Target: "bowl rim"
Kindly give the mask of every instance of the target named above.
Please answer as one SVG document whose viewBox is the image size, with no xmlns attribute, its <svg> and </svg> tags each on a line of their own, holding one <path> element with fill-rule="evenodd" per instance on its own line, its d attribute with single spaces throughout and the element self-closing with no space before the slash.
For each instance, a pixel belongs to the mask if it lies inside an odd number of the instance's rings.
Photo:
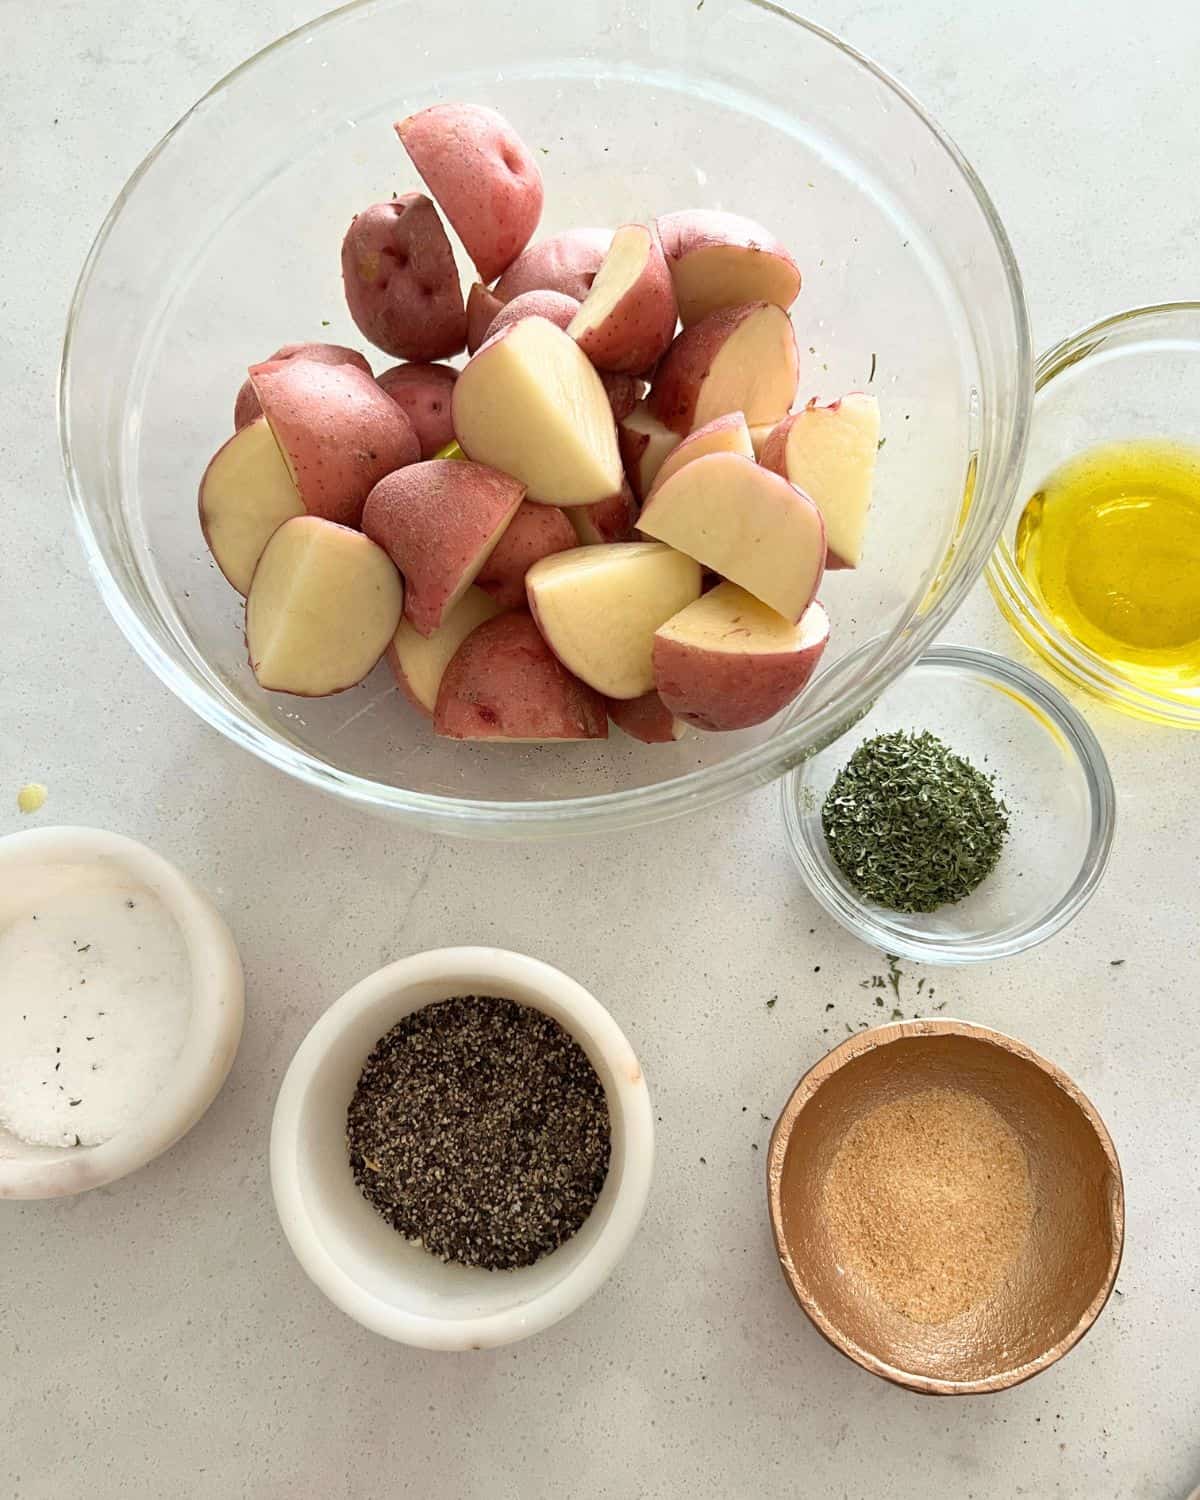
<svg viewBox="0 0 1200 1500">
<path fill-rule="evenodd" d="M 269 1158 L 272 1193 L 278 1218 L 292 1252 L 310 1279 L 338 1308 L 367 1329 L 411 1346 L 434 1350 L 490 1349 L 532 1336 L 573 1312 L 597 1291 L 627 1251 L 641 1223 L 650 1190 L 654 1159 L 654 1119 L 644 1074 L 629 1041 L 606 1008 L 578 982 L 547 962 L 512 951 L 482 946 L 461 946 L 419 952 L 391 963 L 366 976 L 330 1005 L 306 1034 L 291 1059 L 277 1097 L 270 1132 Z M 431 998 L 405 1008 L 405 995 L 431 981 L 444 986 L 449 997 L 457 985 L 491 984 L 501 996 L 514 989 L 524 996 L 518 1003 L 536 1005 L 535 995 L 553 998 L 559 1023 L 606 1061 L 615 1085 L 606 1095 L 611 1117 L 622 1124 L 622 1154 L 610 1162 L 609 1173 L 619 1172 L 609 1214 L 593 1244 L 564 1276 L 540 1293 L 507 1308 L 470 1317 L 441 1318 L 395 1307 L 360 1284 L 330 1253 L 314 1226 L 313 1202 L 302 1187 L 297 1158 L 313 1079 L 331 1047 L 364 1015 L 391 1000 L 397 1007 L 394 1021 L 435 1001 Z"/>
<path fill-rule="evenodd" d="M 1123 1176 L 1115 1144 L 1096 1107 L 1065 1070 L 1022 1041 L 998 1030 L 957 1018 L 918 1018 L 876 1026 L 847 1038 L 820 1058 L 799 1080 L 782 1109 L 772 1131 L 766 1159 L 766 1185 L 771 1228 L 780 1267 L 791 1292 L 818 1332 L 839 1352 L 869 1372 L 921 1394 L 941 1396 L 989 1394 L 1021 1384 L 1064 1357 L 1088 1333 L 1109 1299 L 1122 1261 L 1125 1229 L 1125 1202 Z M 1037 1067 L 1075 1104 L 1093 1132 L 1111 1172 L 1109 1259 L 1102 1285 L 1067 1333 L 1040 1355 L 1009 1371 L 968 1381 L 957 1381 L 921 1375 L 895 1367 L 860 1346 L 836 1327 L 813 1296 L 792 1257 L 783 1227 L 782 1172 L 794 1129 L 805 1107 L 831 1075 L 863 1054 L 899 1041 L 950 1035 L 970 1038 L 1011 1054 Z"/>
<path fill-rule="evenodd" d="M 798 793 L 804 784 L 807 762 L 789 773 L 781 783 L 781 806 L 787 846 L 805 884 L 824 910 L 860 940 L 887 953 L 916 962 L 949 966 L 992 961 L 1022 953 L 1050 938 L 1073 920 L 1094 895 L 1111 858 L 1116 822 L 1116 793 L 1109 766 L 1100 741 L 1082 716 L 1046 677 L 996 652 L 961 645 L 939 644 L 922 655 L 905 676 L 931 666 L 990 680 L 1047 717 L 1071 749 L 1082 770 L 1089 797 L 1091 821 L 1088 845 L 1074 881 L 1047 912 L 1001 940 L 985 937 L 956 938 L 942 934 L 923 939 L 899 931 L 875 915 L 842 882 L 829 879 L 800 815 Z M 842 660 L 852 666 L 855 652 Z"/>
<path fill-rule="evenodd" d="M 0 1157 L 0 1198 L 31 1200 L 68 1196 L 108 1185 L 149 1163 L 180 1140 L 205 1114 L 225 1082 L 237 1052 L 244 1020 L 244 979 L 239 955 L 228 926 L 212 904 L 175 865 L 144 845 L 125 836 L 90 827 L 58 826 L 18 831 L 0 839 L 0 873 L 8 867 L 33 864 L 113 864 L 156 894 L 186 942 L 191 982 L 191 1006 L 181 1050 L 142 1112 L 107 1140 L 91 1147 L 39 1148 L 37 1157 Z"/>
<path fill-rule="evenodd" d="M 209 88 L 152 147 L 118 193 L 88 252 L 71 298 L 57 379 L 57 425 L 72 514 L 92 576 L 122 633 L 154 673 L 204 721 L 260 759 L 299 780 L 366 807 L 400 816 L 415 826 L 456 834 L 509 838 L 558 836 L 620 830 L 697 811 L 773 780 L 845 716 L 869 702 L 912 661 L 954 613 L 986 566 L 1018 479 L 1028 437 L 1033 399 L 1031 331 L 1021 276 L 1013 248 L 990 196 L 959 148 L 915 97 L 880 65 L 828 29 L 799 16 L 774 0 L 741 0 L 749 7 L 791 23 L 831 46 L 878 81 L 918 119 L 953 164 L 982 214 L 1002 268 L 1015 335 L 1016 387 L 1009 448 L 989 480 L 986 510 L 996 516 L 968 545 L 959 544 L 945 555 L 939 593 L 897 632 L 891 657 L 884 653 L 847 702 L 829 706 L 721 762 L 653 784 L 571 798 L 512 801 L 452 797 L 391 786 L 344 770 L 271 734 L 219 697 L 214 685 L 192 675 L 172 660 L 133 608 L 107 562 L 92 525 L 72 450 L 69 387 L 74 334 L 94 271 L 123 208 L 153 163 L 194 116 L 256 65 L 278 51 L 377 4 L 377 0 L 352 0 L 282 35 L 240 63 Z M 980 507 L 984 497 L 976 492 L 973 506 Z"/>
<path fill-rule="evenodd" d="M 1023 643 L 1068 679 L 1099 697 L 1105 704 L 1121 712 L 1177 728 L 1200 729 L 1200 700 L 1191 705 L 1134 682 L 1058 627 L 1044 611 L 1016 565 L 1012 549 L 1002 530 L 985 570 L 986 580 L 1000 613 Z M 1059 375 L 1099 353 L 1110 335 L 1136 330 L 1140 325 L 1184 315 L 1194 320 L 1200 313 L 1200 301 L 1183 300 L 1129 307 L 1076 330 L 1038 356 L 1034 369 L 1035 406 L 1031 423 L 1036 423 L 1036 396 Z"/>
</svg>

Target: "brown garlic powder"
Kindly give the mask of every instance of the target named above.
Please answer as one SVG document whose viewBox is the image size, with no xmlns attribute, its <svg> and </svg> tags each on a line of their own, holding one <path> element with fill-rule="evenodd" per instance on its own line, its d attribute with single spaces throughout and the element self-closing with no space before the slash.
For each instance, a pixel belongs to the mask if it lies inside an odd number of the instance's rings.
<svg viewBox="0 0 1200 1500">
<path fill-rule="evenodd" d="M 997 1110 L 978 1095 L 954 1088 L 936 1087 L 889 1100 L 851 1125 L 841 1143 L 822 1188 L 822 1203 L 838 1264 L 903 1317 L 920 1324 L 943 1324 L 984 1301 L 998 1288 L 1023 1249 L 1032 1221 L 1032 1201 L 1026 1157 L 1018 1136 Z"/>
</svg>

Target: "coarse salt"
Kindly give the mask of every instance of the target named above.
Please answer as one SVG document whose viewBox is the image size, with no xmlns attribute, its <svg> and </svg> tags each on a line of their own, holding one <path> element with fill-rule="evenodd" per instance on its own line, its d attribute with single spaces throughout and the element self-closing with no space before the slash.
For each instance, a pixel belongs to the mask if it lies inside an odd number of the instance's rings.
<svg viewBox="0 0 1200 1500">
<path fill-rule="evenodd" d="M 37 872 L 18 889 L 0 891 L 0 1127 L 27 1144 L 62 1147 L 89 1146 L 105 1142 L 140 1115 L 162 1087 L 182 1045 L 191 1013 L 190 967 L 184 937 L 171 914 L 148 888 L 135 883 L 116 866 L 60 864 Z"/>
</svg>

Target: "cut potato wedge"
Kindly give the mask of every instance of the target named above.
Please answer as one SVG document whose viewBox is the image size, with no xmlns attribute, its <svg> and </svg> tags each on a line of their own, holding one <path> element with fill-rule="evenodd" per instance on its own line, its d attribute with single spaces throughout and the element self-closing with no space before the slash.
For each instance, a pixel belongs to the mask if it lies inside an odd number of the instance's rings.
<svg viewBox="0 0 1200 1500">
<path fill-rule="evenodd" d="M 614 420 L 619 423 L 630 415 L 647 389 L 645 381 L 639 377 L 619 372 L 600 371 L 600 377 L 608 397 Z"/>
<path fill-rule="evenodd" d="M 822 606 L 815 601 L 794 624 L 735 585 L 725 581 L 660 627 L 654 640 L 653 659 L 656 688 L 665 708 L 688 723 L 712 732 L 747 728 L 772 718 L 797 696 L 815 670 L 829 637 L 829 621 Z"/>
<path fill-rule="evenodd" d="M 581 302 L 586 298 L 611 242 L 612 230 L 595 227 L 579 227 L 560 232 L 529 245 L 508 268 L 496 284 L 495 294 L 501 302 L 507 302 L 524 293 L 536 290 L 550 290 L 566 294 Z"/>
<path fill-rule="evenodd" d="M 656 371 L 649 398 L 650 409 L 664 425 L 683 435 L 727 413 L 741 411 L 749 425 L 778 421 L 789 409 L 795 396 L 798 377 L 798 359 L 793 329 L 787 314 L 772 303 L 760 302 L 716 311 L 686 329 L 676 338 Z"/>
<path fill-rule="evenodd" d="M 690 556 L 741 587 L 793 622 L 798 621 L 815 597 L 824 569 L 826 546 L 821 514 L 812 501 L 779 475 L 738 454 L 712 453 L 687 464 L 652 493 L 639 518 L 639 530 Z"/>
<path fill-rule="evenodd" d="M 202 479 L 199 494 L 199 511 L 202 530 L 215 561 L 228 581 L 245 596 L 263 550 L 274 531 L 289 518 L 304 514 L 305 508 L 267 422 L 261 417 L 240 428 L 213 456 Z"/>
<path fill-rule="evenodd" d="M 357 351 L 343 346 L 311 342 L 282 345 L 264 363 L 301 358 L 320 363 L 336 364 L 351 363 L 370 377 L 373 373 L 372 368 L 363 355 Z M 235 430 L 262 416 L 262 409 L 251 381 L 248 377 L 239 389 L 235 402 L 234 415 Z"/>
<path fill-rule="evenodd" d="M 457 440 L 469 457 L 515 477 L 527 487 L 528 499 L 563 506 L 589 504 L 618 492 L 622 473 L 611 406 L 598 375 L 572 338 L 545 319 L 537 316 L 522 319 L 489 339 L 469 361 L 454 387 L 452 415 Z"/>
<path fill-rule="evenodd" d="M 477 577 L 522 502 L 523 485 L 508 475 L 473 462 L 434 458 L 385 476 L 372 490 L 363 513 L 363 530 L 384 549 L 406 580 L 404 615 L 420 635 L 431 636 Z"/>
<path fill-rule="evenodd" d="M 557 657 L 577 677 L 610 699 L 633 699 L 649 691 L 654 684 L 651 656 L 655 630 L 700 594 L 700 567 L 690 558 L 654 542 L 581 547 L 540 560 L 526 574 L 526 588 L 534 620 Z"/>
<path fill-rule="evenodd" d="M 577 300 L 562 293 L 551 291 L 533 291 L 519 295 L 500 307 L 486 332 L 487 339 L 507 326 L 529 316 L 543 317 L 565 331 L 576 315 L 580 305 Z"/>
<path fill-rule="evenodd" d="M 655 233 L 643 224 L 629 224 L 617 229 L 589 292 L 567 330 L 598 369 L 636 374 L 653 366 L 670 345 L 678 318 L 672 279 Z"/>
<path fill-rule="evenodd" d="M 444 671 L 465 638 L 481 624 L 502 612 L 502 606 L 479 588 L 469 587 L 454 607 L 447 612 L 439 628 L 426 638 L 416 631 L 409 621 L 402 619 L 387 650 L 388 662 L 399 689 L 412 704 L 427 716 L 432 717 Z"/>
<path fill-rule="evenodd" d="M 525 578 L 530 567 L 541 559 L 574 548 L 578 545 L 575 531 L 566 513 L 560 508 L 524 501 L 513 515 L 476 578 L 477 585 L 505 608 L 524 608 L 526 604 Z"/>
<path fill-rule="evenodd" d="M 876 398 L 857 391 L 822 407 L 813 399 L 801 410 L 785 418 L 773 429 L 764 446 L 761 459 L 763 465 L 779 473 L 810 496 L 822 513 L 826 530 L 829 568 L 854 568 L 861 562 L 879 443 L 880 419 Z"/>
<path fill-rule="evenodd" d="M 400 621 L 405 596 L 401 578 L 384 550 L 361 533 L 315 516 L 305 515 L 286 520 L 271 536 L 255 570 L 246 601 L 246 640 L 252 669 L 261 687 L 306 697 L 326 696 L 360 683 L 380 660 Z"/>
<path fill-rule="evenodd" d="M 504 301 L 478 281 L 471 286 L 466 303 L 467 349 L 469 354 L 474 354 L 486 339 L 491 323 L 504 305 Z"/>
<path fill-rule="evenodd" d="M 441 736 L 462 740 L 525 742 L 607 739 L 608 721 L 602 697 L 567 671 L 546 643 L 529 613 L 510 611 L 483 623 L 467 636 L 443 673 L 434 714 L 434 729 Z"/>
<path fill-rule="evenodd" d="M 367 495 L 378 479 L 420 458 L 420 444 L 405 412 L 362 370 L 350 364 L 328 365 L 298 358 L 253 366 L 248 373 L 308 513 L 347 526 L 358 527 Z"/>
<path fill-rule="evenodd" d="M 645 499 L 666 457 L 681 441 L 680 434 L 666 426 L 653 415 L 645 401 L 639 401 L 627 417 L 619 421 L 618 432 L 620 454 L 631 489 L 639 501 Z"/>
<path fill-rule="evenodd" d="M 762 454 L 768 438 L 778 424 L 774 423 L 751 424 L 748 429 L 751 441 L 755 461 L 761 461 Z"/>
<path fill-rule="evenodd" d="M 451 393 L 458 371 L 445 364 L 408 363 L 395 366 L 379 375 L 376 380 L 381 389 L 405 412 L 420 446 L 420 458 L 430 458 L 453 439 L 451 412 Z"/>
<path fill-rule="evenodd" d="M 667 456 L 655 477 L 651 492 L 686 464 L 707 454 L 717 452 L 734 453 L 750 459 L 755 457 L 749 430 L 743 414 L 739 411 L 716 418 L 682 440 Z"/>
<path fill-rule="evenodd" d="M 675 286 L 681 320 L 685 328 L 720 309 L 758 301 L 770 302 L 786 311 L 798 295 L 801 284 L 800 270 L 782 243 L 760 224 L 736 214 L 711 210 L 686 210 L 659 217 L 657 227 Z"/>
<path fill-rule="evenodd" d="M 616 494 L 591 505 L 573 507 L 566 513 L 580 545 L 596 545 L 626 541 L 631 537 L 636 524 L 639 508 L 627 481 L 623 481 L 621 490 Z"/>
<path fill-rule="evenodd" d="M 657 692 L 652 691 L 635 699 L 607 701 L 610 720 L 628 736 L 645 744 L 673 743 L 682 737 L 687 727 L 684 721 L 673 714 L 662 701 Z"/>
<path fill-rule="evenodd" d="M 430 106 L 396 124 L 395 129 L 412 162 L 462 242 L 483 283 L 489 283 L 504 271 L 527 245 L 537 225 L 543 205 L 543 185 L 540 171 L 529 149 L 506 119 L 493 109 L 472 103 L 453 102 Z"/>
<path fill-rule="evenodd" d="M 343 241 L 341 256 L 344 291 L 349 311 L 363 336 L 395 358 L 419 361 L 441 360 L 457 353 L 465 346 L 466 316 L 453 250 L 433 202 L 425 195 L 414 192 L 372 206 L 355 215 Z"/>
</svg>

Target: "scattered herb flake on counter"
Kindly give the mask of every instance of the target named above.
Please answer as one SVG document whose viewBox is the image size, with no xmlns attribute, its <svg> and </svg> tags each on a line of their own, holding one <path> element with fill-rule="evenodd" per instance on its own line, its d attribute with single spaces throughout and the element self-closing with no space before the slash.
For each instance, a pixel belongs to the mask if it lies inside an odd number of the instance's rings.
<svg viewBox="0 0 1200 1500">
<path fill-rule="evenodd" d="M 996 794 L 993 777 L 982 772 L 928 731 L 910 734 L 902 731 L 876 736 L 860 745 L 835 779 L 822 808 L 822 825 L 831 855 L 848 881 L 868 900 L 900 913 L 930 912 L 968 896 L 995 868 L 1008 832 L 1008 807 Z M 889 959 L 888 982 L 896 989 L 895 959 Z"/>
<path fill-rule="evenodd" d="M 362 1071 L 347 1113 L 347 1143 L 353 1176 L 364 1196 L 391 1226 L 444 1260 L 498 1271 L 532 1264 L 574 1235 L 591 1212 L 607 1175 L 610 1156 L 610 1122 L 603 1086 L 582 1048 L 553 1018 L 505 998 L 465 996 L 430 1004 L 404 1018 L 377 1042 Z"/>
</svg>

